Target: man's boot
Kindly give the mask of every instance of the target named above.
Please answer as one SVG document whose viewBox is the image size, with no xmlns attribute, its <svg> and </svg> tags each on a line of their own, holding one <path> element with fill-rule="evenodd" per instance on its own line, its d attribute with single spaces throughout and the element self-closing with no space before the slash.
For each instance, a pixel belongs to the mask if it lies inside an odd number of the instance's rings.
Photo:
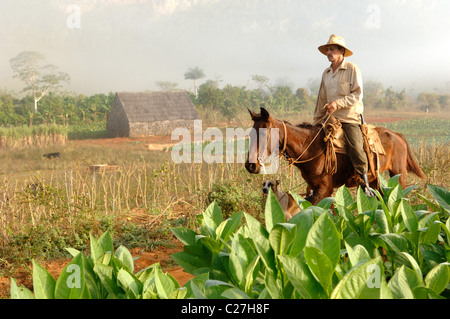
<svg viewBox="0 0 450 319">
<path fill-rule="evenodd" d="M 361 184 L 363 188 L 365 194 L 370 197 L 375 197 L 376 195 L 376 193 L 371 189 L 369 184 L 368 177 L 367 173 L 363 173 L 365 174 L 360 174 L 360 176 L 363 181 L 363 185 Z"/>
</svg>

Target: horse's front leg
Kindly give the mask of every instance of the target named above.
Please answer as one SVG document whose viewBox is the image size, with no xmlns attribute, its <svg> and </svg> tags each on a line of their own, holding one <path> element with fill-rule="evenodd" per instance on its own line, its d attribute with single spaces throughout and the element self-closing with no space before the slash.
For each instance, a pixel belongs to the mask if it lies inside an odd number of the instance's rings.
<svg viewBox="0 0 450 319">
<path fill-rule="evenodd" d="M 316 186 L 312 186 L 312 194 L 305 199 L 312 203 L 311 204 L 315 206 L 316 205 L 323 199 L 332 195 L 333 191 L 333 186 L 331 178 L 329 180 L 325 178 L 322 182 Z"/>
</svg>

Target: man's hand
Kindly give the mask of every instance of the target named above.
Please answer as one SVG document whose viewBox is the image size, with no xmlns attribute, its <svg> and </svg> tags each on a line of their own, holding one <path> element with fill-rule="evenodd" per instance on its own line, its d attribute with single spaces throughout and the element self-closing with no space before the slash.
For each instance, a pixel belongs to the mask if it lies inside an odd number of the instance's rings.
<svg viewBox="0 0 450 319">
<path fill-rule="evenodd" d="M 337 103 L 334 101 L 329 104 L 327 104 L 323 107 L 326 108 L 328 113 L 331 114 L 337 110 Z"/>
</svg>

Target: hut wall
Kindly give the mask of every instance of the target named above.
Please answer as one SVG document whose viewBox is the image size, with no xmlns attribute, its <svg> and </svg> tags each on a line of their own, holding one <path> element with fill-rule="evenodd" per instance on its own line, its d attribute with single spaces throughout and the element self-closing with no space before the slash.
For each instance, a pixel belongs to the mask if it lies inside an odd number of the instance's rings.
<svg viewBox="0 0 450 319">
<path fill-rule="evenodd" d="M 171 135 L 172 131 L 177 128 L 186 128 L 192 131 L 194 122 L 193 120 L 174 120 L 170 121 L 165 121 L 143 122 L 130 122 L 130 130 L 129 137 L 139 137 L 153 135 Z"/>
<path fill-rule="evenodd" d="M 127 116 L 121 104 L 120 100 L 117 95 L 116 96 L 112 104 L 110 113 L 108 114 L 107 123 L 107 131 L 109 137 L 128 137 L 130 133 L 130 127 Z"/>
</svg>

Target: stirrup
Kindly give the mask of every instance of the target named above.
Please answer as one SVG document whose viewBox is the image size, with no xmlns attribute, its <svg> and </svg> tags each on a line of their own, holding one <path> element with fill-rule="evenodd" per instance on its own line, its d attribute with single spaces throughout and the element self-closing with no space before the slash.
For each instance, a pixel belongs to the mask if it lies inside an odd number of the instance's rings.
<svg viewBox="0 0 450 319">
<path fill-rule="evenodd" d="M 376 194 L 374 190 L 370 188 L 370 185 L 369 185 L 367 173 L 365 174 L 361 174 L 360 176 L 362 181 L 360 184 L 360 185 L 363 189 L 366 196 L 371 197 L 376 197 Z"/>
<path fill-rule="evenodd" d="M 376 197 L 376 194 L 374 190 L 369 187 L 364 187 L 364 192 L 366 196 L 371 197 Z"/>
</svg>

